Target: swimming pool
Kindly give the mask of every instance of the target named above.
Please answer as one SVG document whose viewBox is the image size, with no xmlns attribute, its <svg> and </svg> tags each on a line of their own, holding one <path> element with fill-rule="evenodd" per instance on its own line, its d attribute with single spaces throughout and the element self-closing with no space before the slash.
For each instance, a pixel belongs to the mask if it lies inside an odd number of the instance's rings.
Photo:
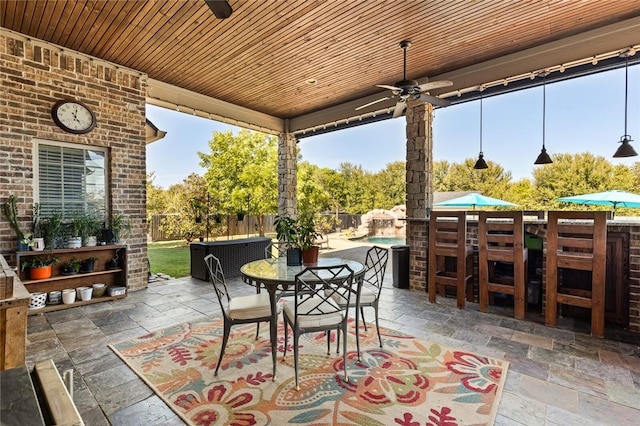
<svg viewBox="0 0 640 426">
<path fill-rule="evenodd" d="M 403 237 L 397 237 L 375 236 L 368 236 L 361 239 L 359 241 L 367 242 L 375 244 L 392 245 L 405 245 L 407 240 Z"/>
</svg>

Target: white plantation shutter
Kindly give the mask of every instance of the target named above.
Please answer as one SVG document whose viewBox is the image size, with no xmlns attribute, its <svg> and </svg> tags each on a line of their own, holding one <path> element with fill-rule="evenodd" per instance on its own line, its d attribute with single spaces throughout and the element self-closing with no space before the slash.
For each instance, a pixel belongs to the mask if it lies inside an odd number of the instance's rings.
<svg viewBox="0 0 640 426">
<path fill-rule="evenodd" d="M 67 217 L 76 212 L 106 211 L 106 151 L 94 148 L 78 147 L 40 143 L 38 147 L 38 200 L 42 217 L 48 217 L 58 211 Z"/>
</svg>

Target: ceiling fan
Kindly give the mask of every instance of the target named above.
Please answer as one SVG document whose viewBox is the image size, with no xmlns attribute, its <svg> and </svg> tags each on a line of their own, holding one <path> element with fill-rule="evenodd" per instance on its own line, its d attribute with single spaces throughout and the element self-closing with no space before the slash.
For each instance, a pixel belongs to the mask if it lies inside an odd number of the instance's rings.
<svg viewBox="0 0 640 426">
<path fill-rule="evenodd" d="M 218 19 L 225 19 L 231 16 L 233 10 L 232 9 L 227 0 L 205 0 L 205 2 L 214 14 Z"/>
<path fill-rule="evenodd" d="M 400 46 L 403 50 L 404 56 L 403 80 L 396 83 L 392 86 L 388 85 L 375 85 L 378 87 L 391 90 L 392 95 L 379 99 L 356 108 L 357 111 L 383 101 L 397 97 L 399 98 L 395 106 L 393 117 L 395 118 L 401 116 L 406 106 L 406 101 L 410 99 L 419 99 L 430 104 L 443 107 L 449 106 L 451 102 L 445 99 L 429 95 L 427 91 L 438 88 L 452 86 L 453 82 L 446 80 L 434 81 L 421 84 L 414 80 L 407 80 L 406 75 L 406 54 L 408 49 L 411 45 L 410 41 L 405 40 L 400 42 Z"/>
</svg>

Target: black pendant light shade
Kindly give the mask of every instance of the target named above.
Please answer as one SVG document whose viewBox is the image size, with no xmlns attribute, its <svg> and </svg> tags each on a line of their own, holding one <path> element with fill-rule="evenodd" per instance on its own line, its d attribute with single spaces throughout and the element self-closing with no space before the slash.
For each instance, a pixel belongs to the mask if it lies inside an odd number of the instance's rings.
<svg viewBox="0 0 640 426">
<path fill-rule="evenodd" d="M 536 165 L 541 165 L 554 163 L 546 150 L 545 143 L 545 123 L 546 115 L 545 117 L 546 103 L 546 75 L 548 74 L 546 71 L 542 73 L 543 77 L 543 117 L 542 124 L 543 122 L 542 137 L 542 147 L 541 152 L 536 159 L 534 163 Z"/>
<path fill-rule="evenodd" d="M 473 167 L 475 169 L 479 170 L 488 168 L 488 166 L 485 160 L 484 159 L 484 155 L 482 149 L 482 91 L 484 90 L 481 86 L 480 90 L 481 94 L 480 99 L 480 149 L 478 158 L 476 162 Z"/>
<path fill-rule="evenodd" d="M 478 158 L 473 168 L 476 169 L 486 169 L 489 167 L 484 159 L 484 156 L 482 151 L 480 151 Z"/>
<path fill-rule="evenodd" d="M 620 158 L 637 156 L 638 154 L 630 144 L 632 140 L 629 135 L 624 135 L 620 141 L 621 144 L 618 148 L 613 156 L 615 158 Z"/>
<path fill-rule="evenodd" d="M 625 134 L 621 138 L 620 142 L 621 144 L 616 151 L 613 156 L 615 158 L 620 158 L 637 156 L 638 154 L 630 144 L 632 140 L 630 135 L 627 134 L 627 117 L 628 95 L 628 59 L 632 52 L 628 51 L 625 55 L 626 56 L 625 65 L 625 123 L 624 130 Z"/>
<path fill-rule="evenodd" d="M 231 16 L 233 10 L 232 9 L 227 0 L 204 0 L 207 5 L 218 19 L 225 19 Z"/>
<path fill-rule="evenodd" d="M 534 163 L 536 165 L 550 164 L 553 163 L 553 162 L 546 150 L 544 146 L 543 147 L 541 151 L 541 152 L 536 159 Z"/>
</svg>

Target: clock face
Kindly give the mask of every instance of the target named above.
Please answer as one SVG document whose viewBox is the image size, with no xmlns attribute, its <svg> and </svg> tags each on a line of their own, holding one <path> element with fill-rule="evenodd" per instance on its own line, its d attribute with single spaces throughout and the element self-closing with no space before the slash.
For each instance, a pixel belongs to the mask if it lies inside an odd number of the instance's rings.
<svg viewBox="0 0 640 426">
<path fill-rule="evenodd" d="M 65 131 L 76 134 L 82 134 L 90 131 L 96 126 L 96 119 L 94 114 L 88 107 L 81 103 L 76 101 L 59 101 L 54 106 L 52 112 L 52 117 L 55 123 Z"/>
</svg>

